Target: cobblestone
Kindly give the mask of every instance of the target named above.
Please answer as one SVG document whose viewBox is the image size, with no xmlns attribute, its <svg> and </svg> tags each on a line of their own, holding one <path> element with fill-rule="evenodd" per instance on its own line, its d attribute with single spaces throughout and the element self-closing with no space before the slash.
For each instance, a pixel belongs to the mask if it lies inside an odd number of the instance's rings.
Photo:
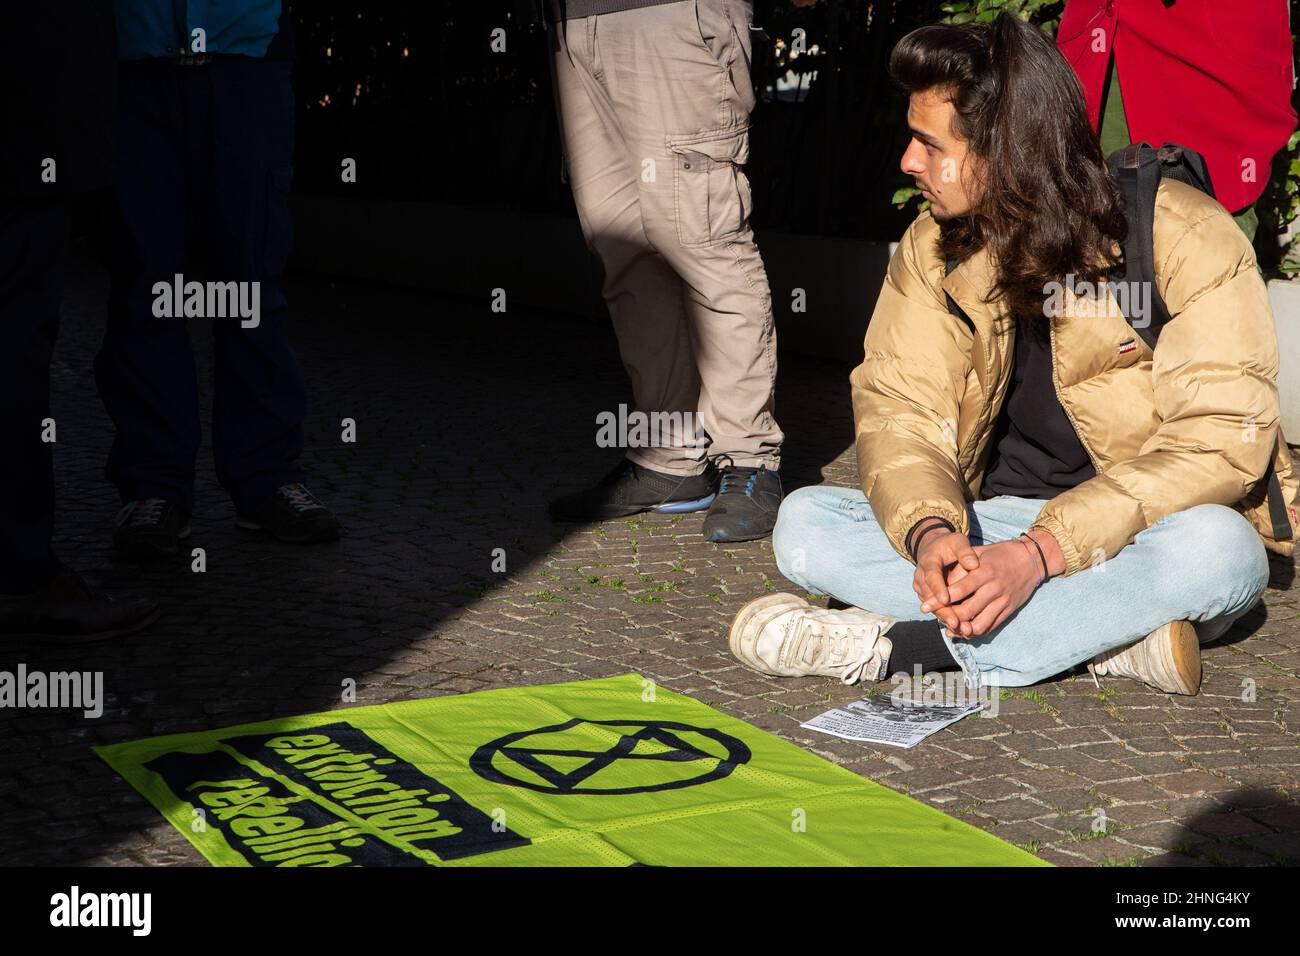
<svg viewBox="0 0 1300 956">
<path fill-rule="evenodd" d="M 193 544 L 207 549 L 208 572 L 194 575 L 185 559 L 146 567 L 115 561 L 109 539 L 116 498 L 101 476 L 111 432 L 94 390 L 91 362 L 102 332 L 104 276 L 77 260 L 54 366 L 59 553 L 110 591 L 150 593 L 165 603 L 165 615 L 151 631 L 116 644 L 69 649 L 8 645 L 0 666 L 103 670 L 109 699 L 98 721 L 73 712 L 0 711 L 0 859 L 13 864 L 190 865 L 202 862 L 186 841 L 88 750 L 90 745 L 346 706 L 339 695 L 351 678 L 359 705 L 638 671 L 1063 865 L 1278 864 L 1300 860 L 1300 753 L 1295 726 L 1300 686 L 1300 617 L 1293 562 L 1272 559 L 1273 583 L 1262 604 L 1204 654 L 1205 692 L 1178 699 L 1116 678 L 1099 691 L 1085 673 L 1069 674 L 1002 700 L 997 719 L 969 718 L 906 751 L 835 740 L 799 728 L 801 721 L 862 694 L 828 679 L 772 680 L 738 667 L 726 650 L 725 632 L 738 607 L 757 594 L 787 588 L 766 541 L 720 547 L 699 538 L 700 516 L 651 516 L 582 527 L 551 525 L 544 517 L 548 496 L 589 482 L 612 463 L 592 446 L 595 414 L 628 398 L 610 330 L 562 317 L 439 298 L 429 294 L 300 278 L 290 284 L 295 339 L 313 396 L 305 456 L 312 489 L 339 512 L 348 533 L 337 545 L 301 550 L 237 532 L 205 446 L 200 456 Z M 845 366 L 783 355 L 776 411 L 788 438 L 782 477 L 787 489 L 822 481 L 851 487 L 856 476 Z M 210 406 L 210 335 L 195 328 L 205 409 Z M 358 443 L 338 440 L 343 417 L 356 419 Z M 491 570 L 495 548 L 505 549 L 507 572 Z"/>
</svg>

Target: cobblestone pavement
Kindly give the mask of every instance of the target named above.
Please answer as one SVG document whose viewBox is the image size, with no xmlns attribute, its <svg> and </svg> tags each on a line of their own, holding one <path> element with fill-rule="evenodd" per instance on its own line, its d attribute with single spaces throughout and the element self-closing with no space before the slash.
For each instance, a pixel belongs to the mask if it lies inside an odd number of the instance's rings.
<svg viewBox="0 0 1300 956">
<path fill-rule="evenodd" d="M 1205 683 L 1197 698 L 1174 698 L 1118 678 L 1099 691 L 1084 673 L 1008 693 L 996 718 L 968 718 L 910 750 L 883 749 L 809 733 L 799 722 L 862 693 L 824 679 L 769 680 L 742 669 L 728 653 L 724 634 L 737 607 L 757 594 L 784 587 L 767 542 L 720 547 L 699 538 L 700 516 L 655 516 L 573 528 L 548 524 L 543 505 L 553 491 L 583 485 L 613 463 L 593 442 L 595 414 L 627 400 L 627 386 L 607 327 L 521 309 L 494 315 L 483 302 L 450 301 L 423 293 L 303 279 L 291 283 L 297 343 L 313 394 L 306 462 L 314 490 L 340 512 L 349 534 L 337 544 L 301 550 L 240 532 L 203 452 L 192 545 L 207 549 L 207 573 L 190 573 L 187 559 L 146 567 L 115 562 L 108 545 L 115 497 L 101 476 L 110 427 L 94 390 L 90 363 L 102 330 L 103 276 L 84 263 L 74 269 L 55 369 L 60 554 L 113 591 L 149 593 L 165 602 L 165 615 L 151 631 L 116 644 L 72 650 L 10 644 L 0 656 L 0 667 L 104 670 L 107 710 L 97 721 L 63 711 L 0 711 L 0 860 L 14 864 L 199 864 L 197 852 L 89 749 L 91 745 L 340 707 L 341 682 L 356 679 L 360 704 L 639 672 L 1061 864 L 1260 864 L 1300 862 L 1300 625 L 1292 561 L 1274 561 L 1273 586 L 1260 606 L 1205 655 Z M 783 356 L 777 412 L 787 435 L 785 485 L 856 483 L 845 366 Z M 358 442 L 341 443 L 339 421 L 355 418 Z M 490 570 L 494 548 L 506 549 L 508 574 Z M 195 336 L 204 369 L 211 364 L 206 334 Z M 1255 682 L 1255 700 L 1242 702 L 1246 679 Z"/>
</svg>

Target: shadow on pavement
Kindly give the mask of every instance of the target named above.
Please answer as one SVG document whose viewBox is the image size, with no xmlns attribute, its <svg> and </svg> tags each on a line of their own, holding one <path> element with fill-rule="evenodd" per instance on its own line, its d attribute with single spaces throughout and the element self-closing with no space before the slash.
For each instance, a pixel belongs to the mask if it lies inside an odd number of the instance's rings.
<svg viewBox="0 0 1300 956">
<path fill-rule="evenodd" d="M 338 544 L 296 549 L 234 528 L 232 506 L 215 482 L 207 438 L 211 362 L 210 331 L 191 327 L 200 364 L 205 440 L 198 465 L 194 534 L 185 546 L 205 550 L 206 572 L 194 573 L 188 551 L 174 560 L 147 566 L 118 563 L 111 553 L 111 518 L 119 503 L 102 474 L 112 429 L 95 392 L 91 366 L 103 330 L 104 275 L 80 254 L 72 262 L 53 377 L 59 515 L 56 548 L 63 558 L 111 591 L 146 593 L 164 602 L 164 615 L 150 631 L 122 641 L 71 649 L 10 645 L 0 657 L 3 669 L 104 671 L 105 712 L 97 721 L 67 710 L 8 710 L 1 716 L 0 857 L 9 863 L 71 864 L 137 848 L 160 817 L 88 749 L 91 745 L 229 725 L 340 707 L 343 682 L 382 670 L 393 677 L 381 700 L 407 696 L 391 687 L 432 658 L 454 669 L 456 652 L 437 641 L 439 626 L 491 587 L 493 550 L 503 548 L 512 574 L 553 550 L 569 528 L 546 520 L 548 498 L 596 479 L 618 456 L 594 446 L 595 415 L 630 399 L 610 325 L 520 309 L 493 314 L 487 293 L 479 303 L 446 299 L 431 293 L 302 278 L 289 281 L 293 341 L 303 363 L 311 396 L 305 464 L 311 489 L 337 511 L 348 532 Z M 777 414 L 787 436 L 786 488 L 815 482 L 852 440 L 847 378 L 850 366 L 782 356 Z M 450 674 L 436 682 L 410 680 L 415 697 L 474 688 Z M 344 418 L 355 419 L 356 443 L 340 441 Z"/>
</svg>

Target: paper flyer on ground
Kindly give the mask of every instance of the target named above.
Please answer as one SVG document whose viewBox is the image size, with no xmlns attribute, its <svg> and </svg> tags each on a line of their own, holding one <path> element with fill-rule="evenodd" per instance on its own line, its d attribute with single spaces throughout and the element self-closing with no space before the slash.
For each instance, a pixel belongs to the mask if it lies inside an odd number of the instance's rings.
<svg viewBox="0 0 1300 956">
<path fill-rule="evenodd" d="M 981 709 L 981 703 L 960 706 L 916 704 L 882 695 L 852 702 L 844 707 L 830 710 L 800 725 L 806 728 L 846 739 L 910 748 L 915 746 L 927 737 Z"/>
<path fill-rule="evenodd" d="M 218 730 L 154 738 L 97 748 L 97 752 L 134 786 L 214 864 L 231 866 L 456 865 L 1046 865 L 1032 855 L 930 807 L 850 772 L 773 735 L 635 675 L 571 683 L 505 689 L 297 716 Z"/>
</svg>

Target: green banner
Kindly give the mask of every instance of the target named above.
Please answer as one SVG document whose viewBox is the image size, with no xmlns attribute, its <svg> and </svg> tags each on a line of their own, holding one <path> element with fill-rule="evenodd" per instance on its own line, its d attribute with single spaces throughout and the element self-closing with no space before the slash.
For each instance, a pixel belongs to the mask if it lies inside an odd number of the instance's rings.
<svg viewBox="0 0 1300 956">
<path fill-rule="evenodd" d="M 342 710 L 98 747 L 95 751 L 136 788 L 214 864 L 228 866 L 459 865 L 1047 865 L 1023 850 L 817 757 L 784 740 L 634 675 L 580 682 L 508 689 Z"/>
</svg>

